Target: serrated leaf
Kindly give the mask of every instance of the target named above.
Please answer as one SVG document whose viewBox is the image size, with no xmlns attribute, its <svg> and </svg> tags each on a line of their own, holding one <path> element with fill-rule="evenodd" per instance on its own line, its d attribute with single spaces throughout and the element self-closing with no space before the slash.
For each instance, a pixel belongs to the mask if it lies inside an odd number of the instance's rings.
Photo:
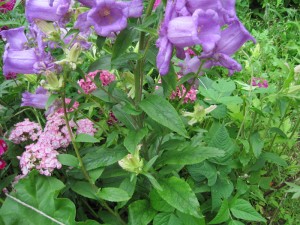
<svg viewBox="0 0 300 225">
<path fill-rule="evenodd" d="M 113 149 L 107 148 L 100 148 L 94 151 L 87 153 L 83 158 L 83 162 L 87 170 L 90 170 L 111 165 L 119 160 L 123 158 L 127 155 L 127 151 L 124 148 L 118 147 Z"/>
<path fill-rule="evenodd" d="M 140 102 L 139 106 L 150 118 L 173 131 L 174 131 L 181 135 L 185 137 L 187 137 L 187 133 L 185 129 L 184 125 L 180 117 L 175 109 L 168 101 L 161 97 L 157 95 L 152 95 Z"/>
<path fill-rule="evenodd" d="M 217 148 L 211 147 L 198 146 L 196 147 L 188 147 L 183 150 L 179 151 L 167 151 L 161 156 L 160 161 L 166 164 L 177 164 L 190 165 L 199 163 L 207 159 L 212 158 L 219 157 L 223 157 L 225 152 L 224 151 Z"/>
<path fill-rule="evenodd" d="M 151 207 L 148 201 L 146 200 L 139 200 L 134 202 L 129 205 L 129 225 L 146 225 L 150 223 L 153 219 L 155 217 L 156 211 L 153 209 Z"/>
<path fill-rule="evenodd" d="M 160 213 L 156 215 L 153 221 L 153 225 L 184 225 L 179 219 L 177 216 L 172 213 Z"/>
<path fill-rule="evenodd" d="M 100 198 L 108 201 L 115 202 L 119 202 L 126 201 L 130 199 L 130 197 L 126 191 L 120 188 L 109 187 L 107 188 L 103 188 L 98 191 L 96 195 Z"/>
<path fill-rule="evenodd" d="M 251 146 L 255 157 L 258 158 L 260 155 L 262 151 L 264 145 L 264 141 L 261 138 L 258 132 L 254 132 L 256 133 L 251 134 L 250 139 L 250 144 Z"/>
<path fill-rule="evenodd" d="M 172 212 L 176 209 L 170 205 L 164 200 L 162 199 L 155 189 L 152 189 L 149 196 L 150 196 L 150 202 L 152 207 L 156 210 L 162 212 Z"/>
<path fill-rule="evenodd" d="M 96 138 L 88 134 L 81 133 L 83 134 L 78 134 L 76 137 L 75 141 L 77 142 L 90 143 L 96 143 L 100 141 Z"/>
<path fill-rule="evenodd" d="M 222 204 L 217 214 L 212 221 L 209 222 L 209 224 L 220 224 L 227 221 L 228 219 L 229 221 L 230 215 L 228 202 L 229 201 L 225 199 Z"/>
<path fill-rule="evenodd" d="M 140 144 L 140 143 L 145 136 L 147 135 L 148 131 L 146 128 L 142 128 L 144 129 L 136 130 L 130 130 L 128 134 L 125 138 L 124 141 L 124 145 L 129 152 L 133 154 L 135 151 L 138 144 Z"/>
<path fill-rule="evenodd" d="M 74 156 L 69 154 L 59 154 L 57 157 L 59 161 L 62 165 L 74 167 L 79 167 L 79 163 L 78 159 Z"/>
<path fill-rule="evenodd" d="M 245 220 L 250 221 L 266 222 L 266 221 L 252 206 L 248 201 L 242 199 L 238 199 L 232 203 L 230 207 L 230 210 L 231 212 L 236 218 Z"/>
<path fill-rule="evenodd" d="M 184 213 L 200 218 L 199 214 L 200 212 L 200 206 L 196 196 L 188 184 L 183 180 L 179 178 L 175 177 L 172 177 L 167 179 L 161 180 L 163 179 L 159 180 L 160 185 L 162 186 L 163 190 L 157 190 L 157 192 L 160 196 L 163 199 L 169 204 L 178 210 Z"/>
</svg>

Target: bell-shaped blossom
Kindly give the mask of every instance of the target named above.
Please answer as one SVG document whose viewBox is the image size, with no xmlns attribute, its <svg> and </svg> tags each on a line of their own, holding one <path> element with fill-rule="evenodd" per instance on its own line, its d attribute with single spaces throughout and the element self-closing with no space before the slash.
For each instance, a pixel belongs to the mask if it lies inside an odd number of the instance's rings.
<svg viewBox="0 0 300 225">
<path fill-rule="evenodd" d="M 25 12 L 27 20 L 31 23 L 32 22 L 36 19 L 39 19 L 49 21 L 58 21 L 63 20 L 63 19 L 69 10 L 71 2 L 71 0 L 52 0 L 49 5 L 49 0 L 27 0 L 26 3 Z"/>
<path fill-rule="evenodd" d="M 168 31 L 167 36 L 170 42 L 176 46 L 181 48 L 191 46 L 198 44 L 201 44 L 204 51 L 206 52 L 210 51 L 214 48 L 216 43 L 220 38 L 220 27 L 218 23 L 218 16 L 216 12 L 211 10 L 204 11 L 199 9 L 194 12 L 192 16 L 184 16 L 175 18 L 170 21 L 168 25 Z"/>
<path fill-rule="evenodd" d="M 22 95 L 22 102 L 21 106 L 30 106 L 35 108 L 44 109 L 45 109 L 47 101 L 48 101 L 49 95 L 46 90 L 42 87 L 40 87 L 36 89 L 36 92 L 37 93 L 33 94 L 29 92 L 24 92 Z"/>
<path fill-rule="evenodd" d="M 118 32 L 126 28 L 127 24 L 127 19 L 130 17 L 137 17 L 141 16 L 143 8 L 142 0 L 134 0 L 127 2 L 118 1 L 114 0 L 94 0 L 92 4 L 86 5 L 92 8 L 90 10 L 80 15 L 77 20 L 74 27 L 79 29 L 80 31 L 84 32 L 88 30 L 88 27 L 93 26 L 97 34 L 101 36 L 111 36 L 114 32 Z M 85 4 L 87 4 L 86 1 L 81 1 Z"/>
<path fill-rule="evenodd" d="M 37 54 L 36 56 L 36 51 L 33 47 L 29 49 L 25 50 L 14 50 L 8 49 L 4 52 L 3 61 L 4 64 L 3 69 L 3 73 L 6 78 L 10 73 L 23 74 L 28 74 L 35 73 L 34 66 L 38 61 Z"/>
<path fill-rule="evenodd" d="M 15 50 L 21 50 L 25 49 L 26 46 L 28 41 L 26 36 L 25 35 L 24 31 L 24 27 L 20 27 L 18 28 L 10 29 L 1 31 L 0 34 L 2 37 L 2 39 L 6 41 L 9 48 Z"/>
<path fill-rule="evenodd" d="M 199 57 L 203 59 L 208 59 L 208 64 L 210 64 L 210 67 L 215 66 L 222 66 L 229 69 L 229 75 L 232 75 L 233 73 L 242 69 L 241 65 L 232 58 L 231 57 L 234 53 L 240 49 L 244 43 L 250 40 L 255 43 L 256 41 L 242 24 L 238 21 L 235 21 L 229 25 L 226 29 L 221 32 L 221 38 L 218 42 L 214 50 L 208 53 L 204 53 Z"/>
</svg>

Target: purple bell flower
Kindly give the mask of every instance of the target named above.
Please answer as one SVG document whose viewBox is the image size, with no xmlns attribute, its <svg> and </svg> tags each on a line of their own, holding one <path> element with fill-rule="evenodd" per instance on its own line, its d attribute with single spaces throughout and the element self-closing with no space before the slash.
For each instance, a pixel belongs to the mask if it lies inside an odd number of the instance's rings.
<svg viewBox="0 0 300 225">
<path fill-rule="evenodd" d="M 203 59 L 208 59 L 211 66 L 222 66 L 229 69 L 229 75 L 232 75 L 233 73 L 242 69 L 241 65 L 233 59 L 231 57 L 234 53 L 240 49 L 244 43 L 250 40 L 254 43 L 256 43 L 255 39 L 246 29 L 239 21 L 233 21 L 226 29 L 221 32 L 221 38 L 212 52 L 208 53 L 204 53 L 199 57 Z"/>
<path fill-rule="evenodd" d="M 220 39 L 220 31 L 221 33 L 220 27 L 218 23 L 218 16 L 216 12 L 211 10 L 204 11 L 199 9 L 194 12 L 192 16 L 184 16 L 175 18 L 169 22 L 168 27 L 168 31 L 167 36 L 170 42 L 176 46 L 182 48 L 195 45 L 197 44 L 201 44 L 204 51 L 207 52 L 211 51 L 215 46 L 217 41 Z"/>
<path fill-rule="evenodd" d="M 38 87 L 35 94 L 33 94 L 29 92 L 24 92 L 22 95 L 22 101 L 21 106 L 30 106 L 35 108 L 44 109 L 45 109 L 49 96 L 48 92 L 42 87 Z"/>
<path fill-rule="evenodd" d="M 88 27 L 93 26 L 97 34 L 101 36 L 111 36 L 115 32 L 119 32 L 127 27 L 127 19 L 130 17 L 138 17 L 142 15 L 143 5 L 141 0 L 133 0 L 129 2 L 124 2 L 113 0 L 95 0 L 93 4 L 89 4 L 89 6 L 92 6 L 90 10 L 80 15 L 77 20 L 74 27 L 79 29 L 80 31 L 85 32 L 88 30 Z M 81 1 L 84 3 L 85 1 Z"/>
<path fill-rule="evenodd" d="M 17 28 L 6 30 L 1 31 L 0 34 L 2 37 L 7 43 L 7 47 L 14 50 L 21 50 L 25 49 L 26 46 L 28 41 L 25 35 L 24 31 L 24 27 L 21 27 Z"/>
<path fill-rule="evenodd" d="M 49 3 L 49 0 L 27 0 L 26 3 L 26 7 L 25 11 L 26 17 L 27 19 L 30 23 L 34 21 L 34 19 L 39 19 L 49 21 L 58 21 L 63 20 L 64 16 L 66 15 L 70 7 L 71 1 L 72 0 L 51 0 Z"/>
<path fill-rule="evenodd" d="M 6 49 L 4 53 L 3 60 L 3 73 L 5 77 L 11 76 L 9 75 L 13 73 L 20 74 L 18 73 L 25 74 L 30 74 L 35 72 L 34 67 L 35 63 L 39 62 L 34 48 L 30 48 L 32 49 L 22 50 L 18 50 Z"/>
</svg>

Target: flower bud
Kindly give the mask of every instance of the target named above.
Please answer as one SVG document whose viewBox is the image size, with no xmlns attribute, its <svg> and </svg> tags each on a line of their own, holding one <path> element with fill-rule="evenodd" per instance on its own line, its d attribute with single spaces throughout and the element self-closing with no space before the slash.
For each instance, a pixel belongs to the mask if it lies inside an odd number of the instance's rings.
<svg viewBox="0 0 300 225">
<path fill-rule="evenodd" d="M 51 72 L 48 72 L 46 75 L 47 84 L 43 86 L 47 89 L 52 90 L 59 90 L 63 85 L 63 80 L 62 76 L 59 80 L 57 77 L 57 75 Z"/>
<path fill-rule="evenodd" d="M 119 165 L 125 170 L 138 174 L 142 172 L 143 166 L 143 159 L 140 158 L 139 151 L 141 147 L 141 145 L 139 145 L 136 150 L 134 154 L 129 154 L 122 159 L 123 160 L 118 161 Z"/>
</svg>

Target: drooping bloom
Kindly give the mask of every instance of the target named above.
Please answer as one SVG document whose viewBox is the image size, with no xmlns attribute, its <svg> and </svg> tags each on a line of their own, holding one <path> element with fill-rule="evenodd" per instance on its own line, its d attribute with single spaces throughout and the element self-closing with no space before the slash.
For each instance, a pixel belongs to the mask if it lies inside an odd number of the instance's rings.
<svg viewBox="0 0 300 225">
<path fill-rule="evenodd" d="M 35 94 L 33 94 L 29 92 L 24 92 L 22 95 L 22 102 L 21 106 L 30 106 L 35 108 L 44 109 L 45 109 L 47 101 L 48 101 L 49 95 L 46 90 L 42 87 L 38 87 Z"/>
<path fill-rule="evenodd" d="M 15 124 L 14 128 L 11 133 L 9 137 L 9 140 L 16 144 L 19 144 L 23 142 L 30 141 L 35 141 L 38 139 L 42 132 L 42 130 L 41 126 L 37 123 L 29 121 L 30 120 L 26 118 L 23 122 L 18 122 L 20 123 Z"/>
<path fill-rule="evenodd" d="M 208 67 L 217 66 L 223 66 L 229 70 L 229 75 L 232 75 L 233 73 L 242 69 L 241 65 L 231 57 L 234 53 L 240 49 L 243 44 L 249 40 L 255 43 L 256 41 L 242 24 L 238 21 L 233 21 L 227 28 L 221 32 L 221 38 L 218 42 L 215 48 L 210 53 L 204 53 L 199 57 L 203 59 L 208 59 Z"/>
<path fill-rule="evenodd" d="M 204 52 L 208 52 L 214 49 L 220 38 L 220 28 L 218 14 L 213 10 L 209 9 L 205 11 L 201 9 L 195 10 L 191 16 L 188 12 L 184 12 L 184 1 L 176 0 L 178 1 L 168 0 L 166 10 L 165 17 L 159 32 L 159 38 L 156 44 L 159 49 L 157 57 L 157 66 L 161 75 L 164 75 L 168 73 L 170 61 L 172 56 L 173 47 L 176 48 L 177 57 L 183 59 L 185 55 L 183 48 L 200 44 Z"/>
<path fill-rule="evenodd" d="M 49 5 L 49 0 L 26 0 L 26 5 L 25 12 L 27 20 L 31 23 L 32 22 L 36 19 L 39 19 L 49 21 L 59 21 L 63 20 L 69 9 L 70 8 L 71 0 L 52 0 Z"/>
<path fill-rule="evenodd" d="M 8 150 L 8 146 L 6 142 L 4 140 L 0 139 L 0 156 L 1 156 Z"/>
<path fill-rule="evenodd" d="M 7 13 L 8 11 L 12 11 L 15 5 L 16 1 L 17 0 L 0 0 L 0 12 L 3 13 Z M 3 4 L 1 3 L 6 2 Z"/>
<path fill-rule="evenodd" d="M 22 50 L 26 48 L 28 43 L 27 37 L 25 35 L 24 31 L 24 27 L 20 27 L 18 28 L 10 29 L 1 31 L 0 33 L 2 37 L 2 39 L 6 41 L 7 42 L 7 46 L 5 47 L 15 50 Z"/>
<path fill-rule="evenodd" d="M 154 10 L 161 4 L 161 0 L 156 0 L 154 4 L 153 9 Z"/>
<path fill-rule="evenodd" d="M 78 29 L 83 32 L 87 31 L 89 26 L 93 26 L 97 34 L 101 36 L 111 36 L 115 32 L 119 32 L 127 27 L 127 19 L 131 17 L 137 18 L 141 16 L 143 8 L 142 0 L 134 0 L 127 2 L 112 0 L 94 0 L 93 4 L 86 1 L 80 1 L 85 5 L 92 8 L 90 10 L 80 15 L 79 16 L 77 21 L 74 27 Z"/>
</svg>

